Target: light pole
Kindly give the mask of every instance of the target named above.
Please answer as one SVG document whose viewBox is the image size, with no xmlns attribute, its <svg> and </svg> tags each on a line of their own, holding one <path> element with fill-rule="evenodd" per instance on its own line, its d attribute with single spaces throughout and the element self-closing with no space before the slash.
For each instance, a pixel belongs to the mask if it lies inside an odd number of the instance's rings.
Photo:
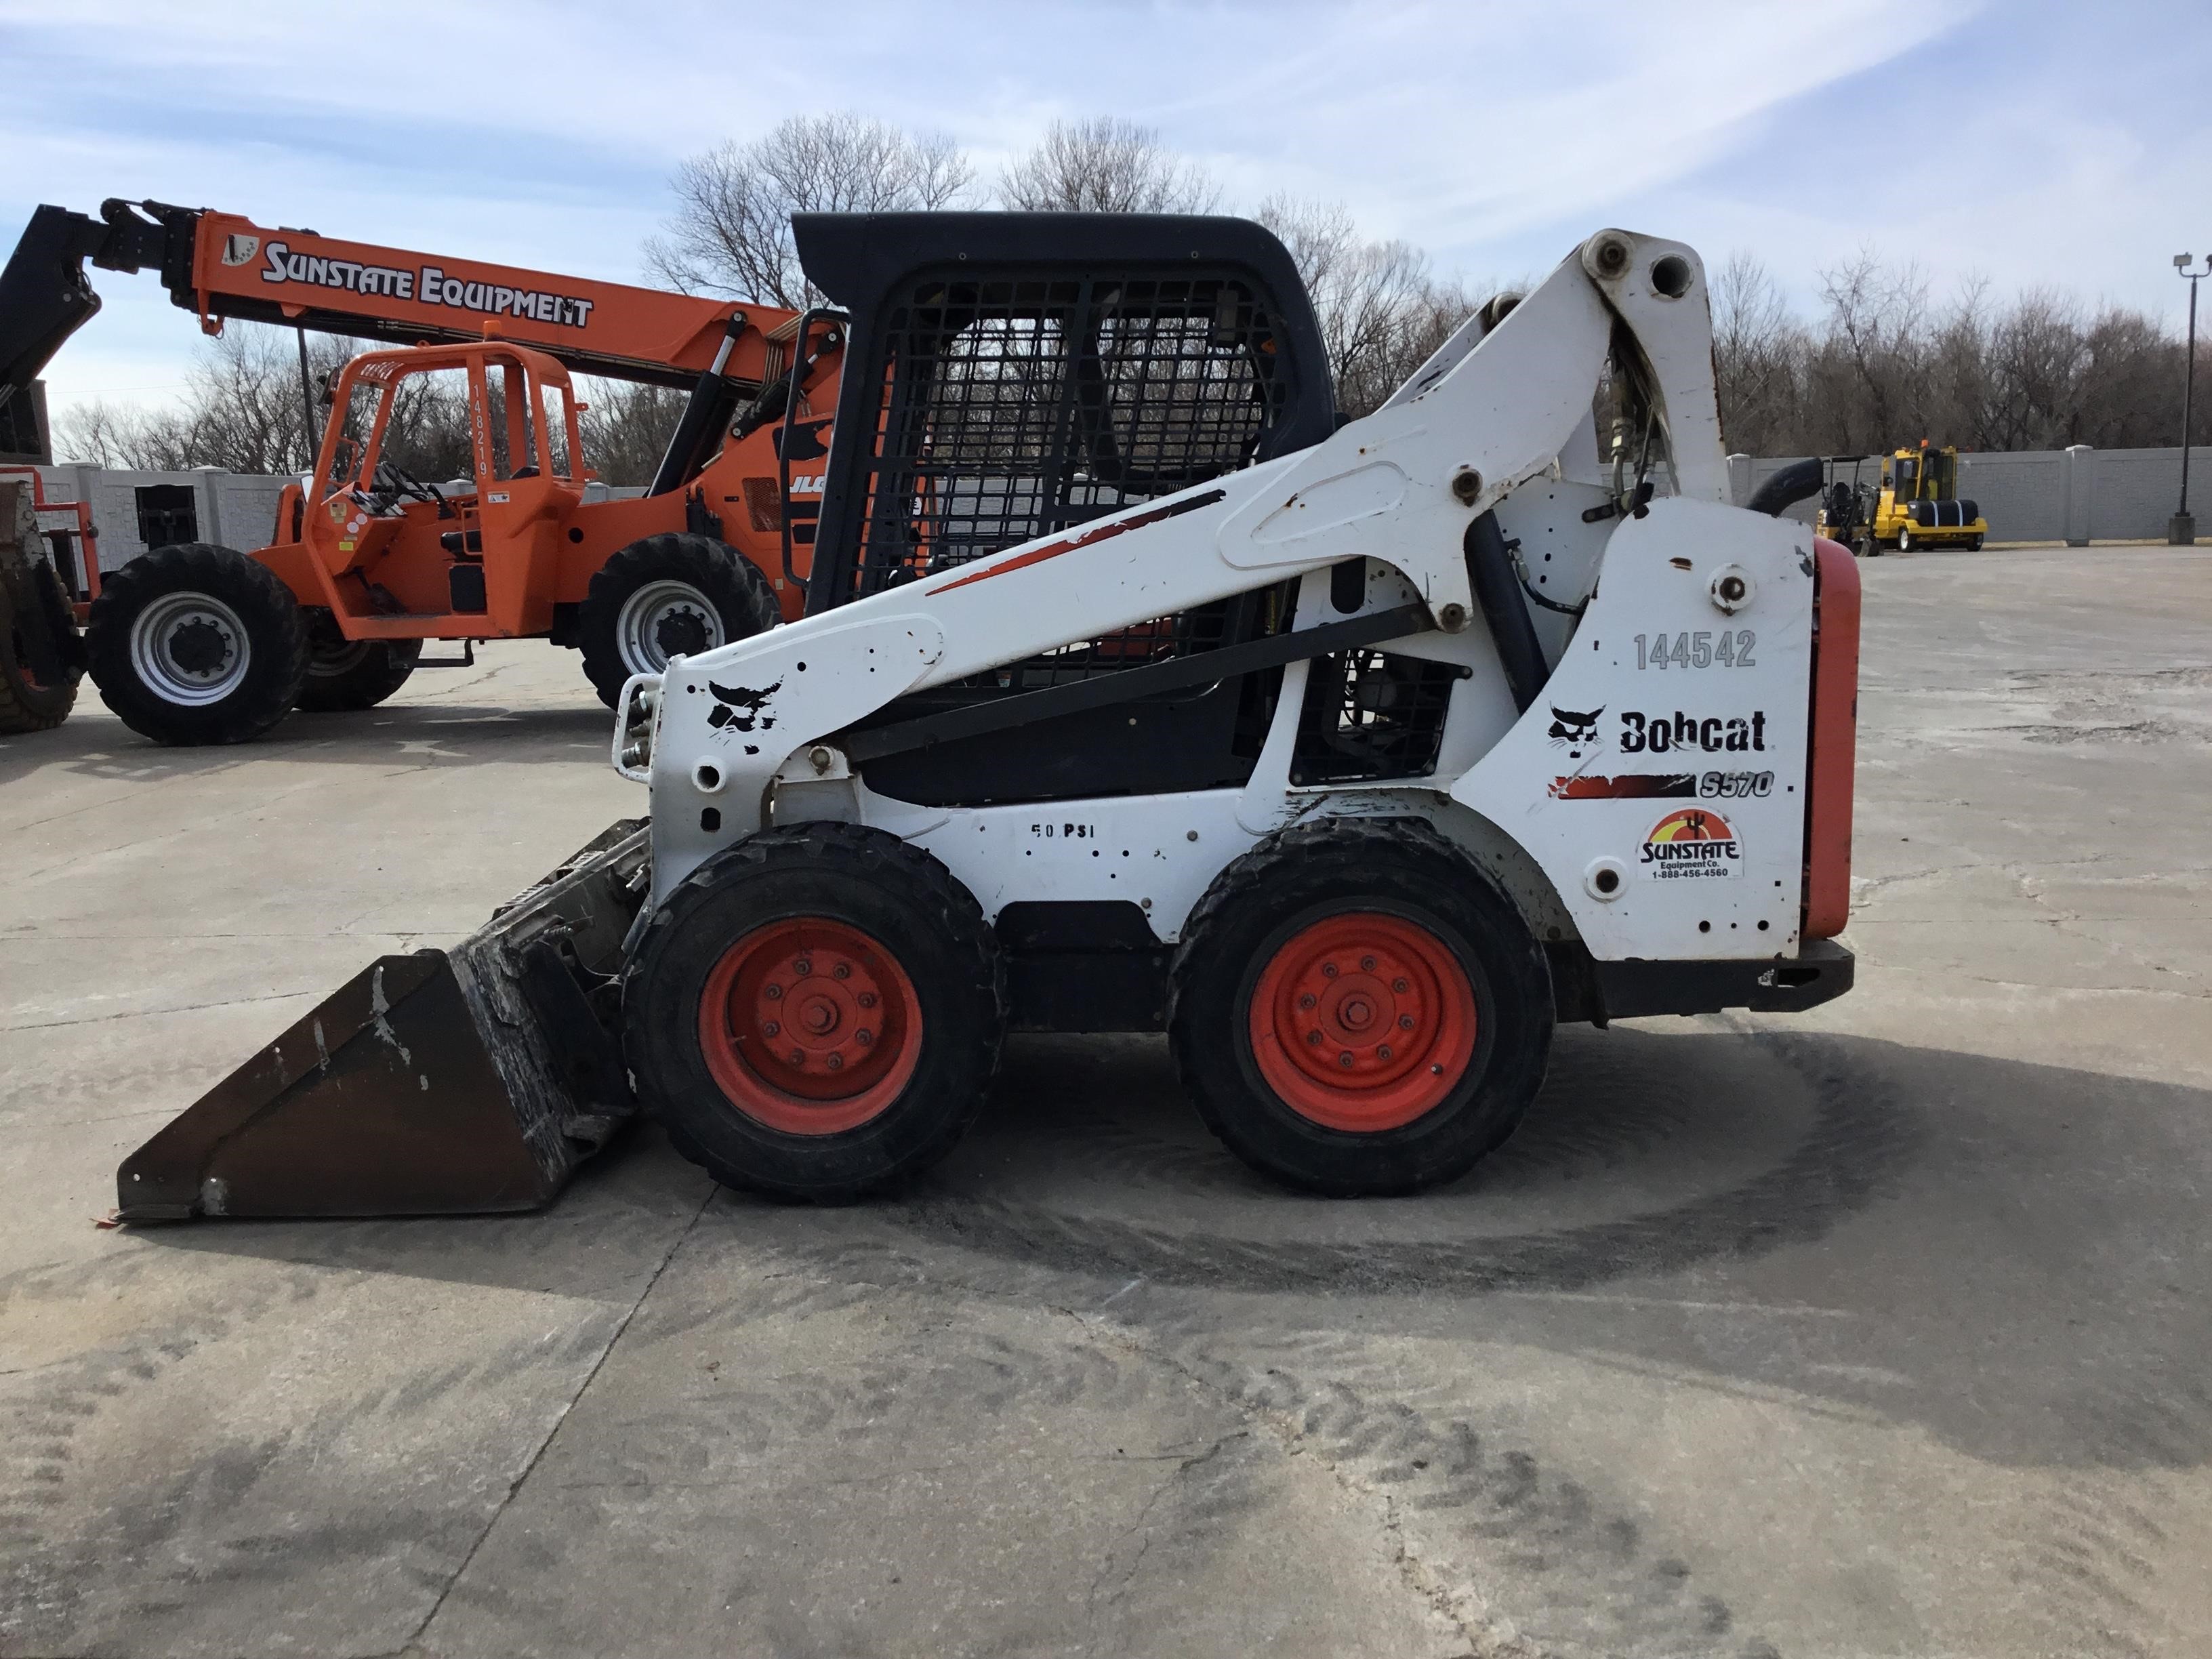
<svg viewBox="0 0 2212 1659">
<path fill-rule="evenodd" d="M 2184 416 L 2181 440 L 2181 480 L 2179 508 L 2169 525 L 2169 545 L 2194 545 L 2194 525 L 2188 508 L 2188 483 L 2192 405 L 2197 283 L 2212 272 L 2212 255 L 2207 256 L 2205 270 L 2191 270 L 2191 256 L 2186 252 L 2175 256 L 2173 263 L 2178 273 L 2189 282 L 2189 304 L 2185 382 Z"/>
</svg>

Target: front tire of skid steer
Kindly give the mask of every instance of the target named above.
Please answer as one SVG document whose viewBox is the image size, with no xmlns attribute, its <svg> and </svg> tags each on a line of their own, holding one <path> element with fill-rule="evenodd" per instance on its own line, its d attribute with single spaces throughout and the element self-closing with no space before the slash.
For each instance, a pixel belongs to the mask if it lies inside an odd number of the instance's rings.
<svg viewBox="0 0 2212 1659">
<path fill-rule="evenodd" d="M 232 744 L 260 737 L 282 720 L 297 700 L 307 666 L 307 640 L 301 611 L 290 590 L 266 567 L 235 550 L 191 543 L 155 550 L 107 575 L 88 615 L 86 638 L 89 672 L 107 707 L 134 731 L 160 744 L 181 746 Z"/>
<path fill-rule="evenodd" d="M 1544 1077 L 1555 1013 L 1547 959 L 1512 904 L 1476 866 L 1426 824 L 1412 819 L 1336 819 L 1279 831 L 1223 871 L 1193 915 L 1173 966 L 1169 1038 L 1185 1086 L 1213 1133 L 1255 1169 L 1291 1185 L 1330 1196 L 1401 1194 L 1456 1178 L 1506 1139 L 1523 1116 Z"/>
<path fill-rule="evenodd" d="M 643 538 L 615 553 L 592 577 L 577 619 L 585 672 L 602 700 L 611 708 L 630 675 L 661 672 L 674 654 L 691 656 L 771 629 L 782 619 L 775 593 L 763 573 L 735 548 L 706 535 L 672 532 Z"/>
<path fill-rule="evenodd" d="M 423 648 L 422 641 L 347 640 L 325 611 L 319 613 L 310 629 L 307 670 L 295 705 L 304 712 L 356 712 L 376 707 L 399 690 L 413 672 Z"/>
<path fill-rule="evenodd" d="M 680 884 L 650 922 L 623 992 L 626 1051 L 643 1101 L 659 1114 L 677 1149 L 725 1184 L 787 1200 L 840 1202 L 895 1186 L 941 1160 L 975 1119 L 995 1070 L 1006 1020 L 1005 973 L 997 943 L 975 901 L 937 860 L 883 830 L 820 822 L 767 830 L 717 855 Z"/>
</svg>

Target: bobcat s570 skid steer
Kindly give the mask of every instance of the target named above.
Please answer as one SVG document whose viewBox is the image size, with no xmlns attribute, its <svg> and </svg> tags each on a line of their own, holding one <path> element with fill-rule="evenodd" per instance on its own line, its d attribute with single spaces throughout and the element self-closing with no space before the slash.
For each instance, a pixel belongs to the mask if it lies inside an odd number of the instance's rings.
<svg viewBox="0 0 2212 1659">
<path fill-rule="evenodd" d="M 1311 308 L 1279 242 L 1237 220 L 991 215 L 801 217 L 796 237 L 810 276 L 850 319 L 806 614 L 800 621 L 631 679 L 618 702 L 615 764 L 648 790 L 650 823 L 620 824 L 453 951 L 382 959 L 142 1149 L 120 1171 L 125 1217 L 434 1212 L 536 1204 L 628 1114 L 657 1112 L 682 1150 L 729 1183 L 788 1197 L 844 1198 L 891 1184 L 945 1154 L 980 1107 L 1008 1030 L 1166 1030 L 1194 1105 L 1236 1153 L 1291 1184 L 1335 1194 L 1404 1192 L 1459 1175 L 1510 1134 L 1539 1087 L 1556 1022 L 1741 1008 L 1799 1011 L 1849 988 L 1844 950 L 1859 589 L 1849 554 L 1793 523 L 1729 505 L 1703 269 L 1683 245 L 1611 230 L 1592 236 L 1525 298 L 1486 306 L 1375 414 L 1339 426 Z"/>
</svg>

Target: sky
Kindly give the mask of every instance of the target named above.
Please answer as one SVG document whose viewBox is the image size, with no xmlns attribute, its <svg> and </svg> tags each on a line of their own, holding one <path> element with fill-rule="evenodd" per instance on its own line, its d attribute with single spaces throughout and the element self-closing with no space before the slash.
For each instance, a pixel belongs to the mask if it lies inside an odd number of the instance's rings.
<svg viewBox="0 0 2212 1659">
<path fill-rule="evenodd" d="M 2212 252 L 2212 4 L 2204 0 L 1735 0 L 1620 6 L 1579 0 L 1371 4 L 975 0 L 939 9 L 895 0 L 778 7 L 398 0 L 384 4 L 1 1 L 0 253 L 42 201 L 93 213 L 111 195 L 209 207 L 390 246 L 616 280 L 641 280 L 641 245 L 666 218 L 674 167 L 718 142 L 757 137 L 787 115 L 846 109 L 951 136 L 989 179 L 1055 120 L 1113 114 L 1151 127 L 1221 180 L 1231 211 L 1279 192 L 1346 204 L 1366 234 L 1416 243 L 1443 274 L 1510 280 L 1543 271 L 1590 232 L 1611 224 L 1690 241 L 1710 262 L 1752 252 L 1809 313 L 1821 270 L 1863 249 L 1921 269 L 1937 294 L 1978 276 L 1999 295 L 2039 286 L 2142 307 L 2178 324 L 2185 300 L 2171 256 Z M 178 396 L 200 337 L 150 274 L 92 273 L 106 308 L 65 347 L 46 375 L 55 416 L 87 399 L 157 405 Z"/>
</svg>

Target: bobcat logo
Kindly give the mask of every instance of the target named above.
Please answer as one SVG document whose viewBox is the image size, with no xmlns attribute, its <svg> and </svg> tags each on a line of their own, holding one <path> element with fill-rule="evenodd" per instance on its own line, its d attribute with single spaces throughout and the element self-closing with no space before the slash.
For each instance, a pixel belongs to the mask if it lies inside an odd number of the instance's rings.
<svg viewBox="0 0 2212 1659">
<path fill-rule="evenodd" d="M 1565 710 L 1554 705 L 1550 708 L 1553 717 L 1548 733 L 1553 747 L 1566 747 L 1570 759 L 1581 760 L 1585 749 L 1594 750 L 1599 744 L 1598 723 L 1605 708 L 1586 713 Z"/>
<path fill-rule="evenodd" d="M 781 688 L 781 679 L 764 689 L 757 691 L 746 688 L 728 688 L 708 681 L 708 689 L 717 702 L 706 718 L 710 727 L 743 732 L 774 727 L 775 717 L 761 713 L 765 704 Z"/>
</svg>

